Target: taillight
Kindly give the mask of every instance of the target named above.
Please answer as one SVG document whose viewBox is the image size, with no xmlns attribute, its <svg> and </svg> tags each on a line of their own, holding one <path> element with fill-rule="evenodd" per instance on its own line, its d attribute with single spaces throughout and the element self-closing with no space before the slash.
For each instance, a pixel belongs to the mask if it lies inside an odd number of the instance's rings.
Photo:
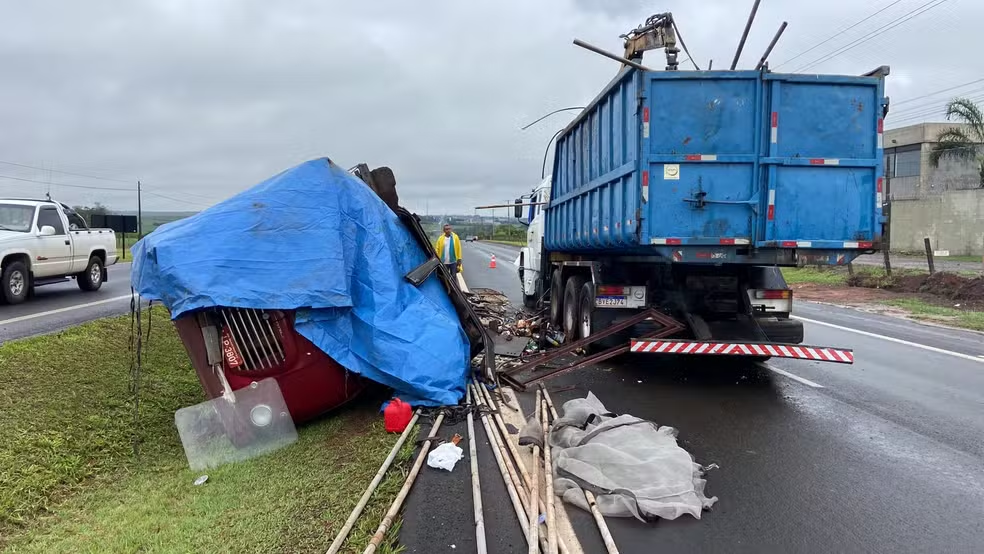
<svg viewBox="0 0 984 554">
<path fill-rule="evenodd" d="M 789 299 L 792 295 L 792 291 L 788 289 L 781 290 L 755 290 L 755 299 L 776 300 Z"/>
<path fill-rule="evenodd" d="M 619 286 L 598 286 L 596 290 L 596 295 L 601 296 L 619 296 L 628 294 L 625 287 Z"/>
</svg>

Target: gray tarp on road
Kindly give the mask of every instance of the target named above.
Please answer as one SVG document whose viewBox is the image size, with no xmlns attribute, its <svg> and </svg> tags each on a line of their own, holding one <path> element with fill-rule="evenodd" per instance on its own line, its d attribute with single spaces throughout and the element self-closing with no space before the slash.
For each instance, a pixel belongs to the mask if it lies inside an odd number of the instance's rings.
<svg viewBox="0 0 984 554">
<path fill-rule="evenodd" d="M 563 414 L 554 424 L 552 438 L 556 494 L 568 502 L 588 510 L 582 488 L 592 491 L 597 496 L 597 504 L 603 515 L 614 517 L 632 516 L 644 521 L 650 521 L 656 518 L 674 519 L 685 513 L 699 519 L 703 509 L 710 508 L 718 499 L 704 495 L 705 484 L 704 473 L 714 465 L 705 467 L 696 463 L 691 455 L 677 444 L 675 429 L 631 416 L 611 414 L 590 391 L 586 398 L 570 400 L 563 405 Z"/>
</svg>

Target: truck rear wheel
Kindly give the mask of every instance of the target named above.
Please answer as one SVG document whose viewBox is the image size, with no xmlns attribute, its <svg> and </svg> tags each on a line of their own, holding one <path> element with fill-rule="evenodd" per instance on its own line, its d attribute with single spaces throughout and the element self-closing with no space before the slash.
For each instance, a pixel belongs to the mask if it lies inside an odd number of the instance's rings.
<svg viewBox="0 0 984 554">
<path fill-rule="evenodd" d="M 91 256 L 85 270 L 77 275 L 76 280 L 80 289 L 84 291 L 91 292 L 99 290 L 103 282 L 102 273 L 103 269 L 102 260 L 97 256 Z"/>
<path fill-rule="evenodd" d="M 0 281 L 2 281 L 2 292 L 4 300 L 9 304 L 18 304 L 24 301 L 27 297 L 31 288 L 30 277 L 25 264 L 20 261 L 15 261 L 8 264 L 4 267 Z"/>
<path fill-rule="evenodd" d="M 615 311 L 608 309 L 599 309 L 595 307 L 596 289 L 594 282 L 586 281 L 580 289 L 579 304 L 579 339 L 587 338 L 611 326 L 615 321 Z M 623 332 L 592 343 L 587 346 L 588 352 L 595 352 L 611 348 L 620 344 L 625 344 L 626 340 Z"/>
<path fill-rule="evenodd" d="M 564 286 L 561 275 L 560 269 L 555 269 L 551 274 L 550 297 L 550 321 L 553 326 L 557 327 L 562 326 L 562 311 L 564 290 Z"/>
<path fill-rule="evenodd" d="M 584 279 L 579 276 L 575 275 L 568 278 L 566 286 L 564 290 L 563 309 L 563 327 L 566 341 L 573 341 L 580 338 L 578 333 L 580 320 L 580 310 L 579 295 L 584 283 Z"/>
</svg>

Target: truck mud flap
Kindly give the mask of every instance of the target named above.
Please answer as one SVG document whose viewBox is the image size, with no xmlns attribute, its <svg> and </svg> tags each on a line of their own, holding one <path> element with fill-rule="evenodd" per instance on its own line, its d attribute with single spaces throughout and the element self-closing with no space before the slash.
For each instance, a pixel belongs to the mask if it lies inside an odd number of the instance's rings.
<svg viewBox="0 0 984 554">
<path fill-rule="evenodd" d="M 663 340 L 657 339 L 631 339 L 630 351 L 636 353 L 724 356 L 767 357 L 798 359 L 845 364 L 854 364 L 853 350 L 836 348 L 789 344 L 707 341 Z"/>
</svg>

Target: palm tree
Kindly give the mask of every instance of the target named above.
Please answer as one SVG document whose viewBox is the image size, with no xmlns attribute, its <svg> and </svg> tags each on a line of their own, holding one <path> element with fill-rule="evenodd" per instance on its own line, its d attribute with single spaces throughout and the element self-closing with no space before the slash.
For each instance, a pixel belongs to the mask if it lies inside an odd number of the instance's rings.
<svg viewBox="0 0 984 554">
<path fill-rule="evenodd" d="M 968 98 L 955 98 L 948 103 L 946 109 L 946 117 L 948 121 L 954 119 L 967 125 L 963 127 L 953 127 L 945 129 L 938 134 L 937 141 L 930 154 L 929 160 L 933 167 L 938 167 L 940 160 L 947 159 L 971 161 L 977 163 L 980 179 L 980 186 L 984 188 L 984 156 L 980 152 L 978 147 L 984 142 L 984 111 Z"/>
</svg>

